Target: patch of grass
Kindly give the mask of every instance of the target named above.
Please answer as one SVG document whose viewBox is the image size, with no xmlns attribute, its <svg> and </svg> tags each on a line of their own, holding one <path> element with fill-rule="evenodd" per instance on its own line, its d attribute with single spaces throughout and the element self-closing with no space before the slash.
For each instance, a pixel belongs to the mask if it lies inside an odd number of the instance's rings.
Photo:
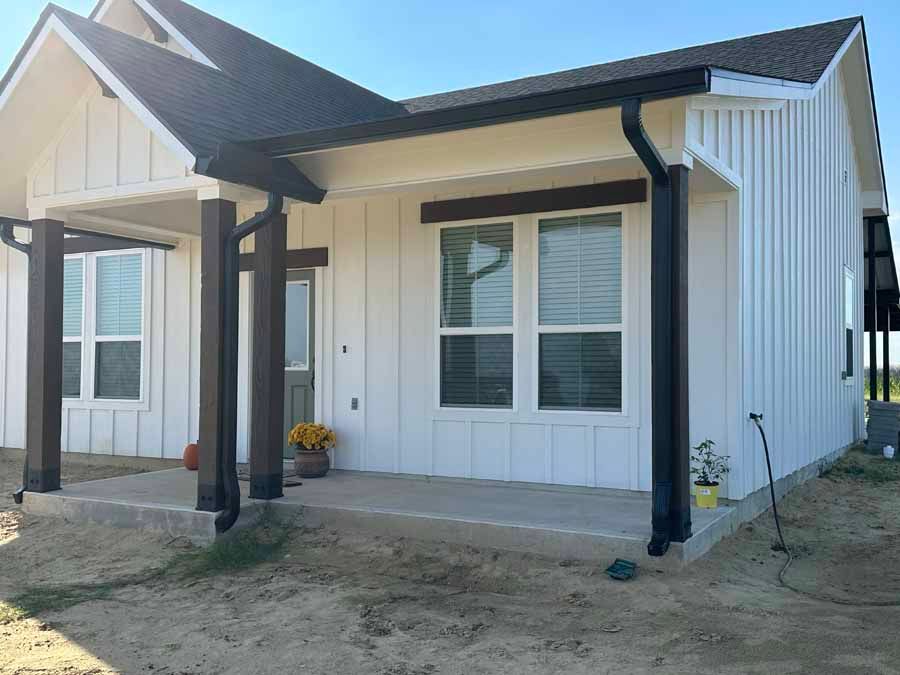
<svg viewBox="0 0 900 675">
<path fill-rule="evenodd" d="M 879 484 L 891 483 L 900 481 L 900 461 L 894 460 L 888 460 L 876 455 L 868 454 L 862 451 L 855 450 L 848 453 L 834 464 L 824 475 L 833 480 L 856 480 Z"/>
<path fill-rule="evenodd" d="M 207 577 L 247 569 L 274 559 L 283 549 L 291 534 L 291 528 L 267 516 L 255 527 L 244 529 L 218 540 L 210 547 L 178 554 L 163 567 L 109 581 L 92 584 L 49 585 L 28 587 L 8 602 L 0 602 L 0 625 L 33 617 L 47 611 L 61 611 L 86 602 L 107 599 L 117 590 L 158 580 Z"/>
<path fill-rule="evenodd" d="M 291 528 L 270 517 L 265 517 L 256 527 L 243 529 L 218 540 L 208 548 L 183 553 L 175 557 L 164 570 L 164 574 L 185 578 L 193 578 L 209 576 L 247 569 L 272 560 L 281 552 L 290 537 Z"/>
</svg>

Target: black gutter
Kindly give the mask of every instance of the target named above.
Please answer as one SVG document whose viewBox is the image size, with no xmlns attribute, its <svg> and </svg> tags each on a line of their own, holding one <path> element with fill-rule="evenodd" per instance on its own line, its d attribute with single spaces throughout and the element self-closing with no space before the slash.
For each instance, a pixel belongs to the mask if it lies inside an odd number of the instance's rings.
<svg viewBox="0 0 900 675">
<path fill-rule="evenodd" d="M 277 157 L 331 148 L 498 124 L 616 106 L 629 99 L 639 97 L 644 101 L 672 98 L 710 92 L 710 70 L 706 67 L 696 67 L 647 76 L 620 80 L 608 83 L 502 100 L 418 113 L 358 124 L 241 141 L 240 145 L 272 157 Z"/>
<path fill-rule="evenodd" d="M 220 357 L 220 368 L 223 373 L 221 426 L 219 436 L 223 445 L 222 461 L 219 467 L 224 488 L 225 508 L 215 520 L 217 532 L 221 533 L 230 529 L 238 519 L 240 512 L 240 490 L 236 466 L 238 387 L 238 359 L 240 244 L 242 240 L 268 224 L 274 216 L 282 212 L 284 201 L 281 195 L 269 192 L 267 208 L 230 231 L 224 243 L 224 267 L 223 348 Z"/>
<path fill-rule="evenodd" d="M 626 137 L 652 178 L 651 237 L 651 311 L 653 318 L 653 328 L 651 337 L 652 421 L 652 536 L 648 546 L 649 556 L 662 556 L 667 552 L 671 539 L 670 515 L 673 489 L 673 465 L 671 435 L 673 428 L 673 409 L 671 397 L 673 378 L 672 369 L 662 362 L 674 339 L 670 293 L 658 292 L 669 287 L 672 274 L 671 254 L 659 254 L 659 247 L 670 246 L 672 209 L 672 186 L 667 165 L 643 128 L 641 114 L 642 99 L 636 98 L 623 102 L 621 110 L 622 129 Z"/>
<path fill-rule="evenodd" d="M 0 241 L 24 254 L 28 258 L 29 273 L 28 278 L 31 278 L 30 270 L 31 260 L 31 245 L 15 240 L 14 231 L 14 227 L 27 221 L 21 221 L 17 219 L 0 217 Z M 19 505 L 23 503 L 24 494 L 27 488 L 29 472 L 29 454 L 26 450 L 23 470 L 22 485 L 12 495 L 15 503 Z"/>
</svg>

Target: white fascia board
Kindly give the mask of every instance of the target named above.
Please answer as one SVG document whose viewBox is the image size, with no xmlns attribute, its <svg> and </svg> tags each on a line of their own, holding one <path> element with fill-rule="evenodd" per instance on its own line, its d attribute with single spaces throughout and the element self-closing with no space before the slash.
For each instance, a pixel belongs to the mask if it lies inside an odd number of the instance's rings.
<svg viewBox="0 0 900 675">
<path fill-rule="evenodd" d="M 715 68 L 711 69 L 710 90 L 709 94 L 715 96 L 757 99 L 803 100 L 811 97 L 814 89 L 813 85 L 772 78 L 764 78 Z"/>
<path fill-rule="evenodd" d="M 150 3 L 145 0 L 132 0 L 138 7 L 151 17 L 183 48 L 190 54 L 193 59 L 217 70 L 221 69 L 197 47 L 173 24 L 165 17 Z M 94 21 L 101 22 L 106 14 L 117 0 L 106 0 L 94 17 Z"/>
<path fill-rule="evenodd" d="M 196 164 L 196 158 L 174 134 L 154 115 L 146 107 L 128 87 L 117 78 L 109 68 L 82 42 L 69 29 L 57 16 L 52 15 L 48 19 L 0 97 L 0 111 L 4 108 L 31 64 L 51 33 L 56 33 L 75 53 L 159 139 L 173 153 L 191 170 Z"/>
<path fill-rule="evenodd" d="M 887 205 L 884 191 L 863 191 L 861 194 L 862 205 L 864 210 L 870 212 L 878 212 L 882 215 L 887 215 Z"/>
<path fill-rule="evenodd" d="M 103 4 L 100 7 L 97 11 L 93 19 L 93 20 L 97 22 L 101 22 L 103 18 L 117 0 L 104 0 Z"/>
<path fill-rule="evenodd" d="M 216 70 L 221 69 L 198 48 L 151 4 L 145 0 L 133 0 L 137 6 L 141 8 L 147 15 L 151 17 L 173 38 L 190 54 L 193 59 Z"/>
</svg>

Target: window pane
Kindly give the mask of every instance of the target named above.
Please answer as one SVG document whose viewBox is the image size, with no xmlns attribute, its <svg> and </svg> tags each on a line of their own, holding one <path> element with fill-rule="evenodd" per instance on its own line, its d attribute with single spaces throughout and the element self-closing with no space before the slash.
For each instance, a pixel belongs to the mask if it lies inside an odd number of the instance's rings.
<svg viewBox="0 0 900 675">
<path fill-rule="evenodd" d="M 131 342 L 98 342 L 96 346 L 95 381 L 95 399 L 137 400 L 140 398 L 141 366 L 141 342 L 129 341 Z"/>
<path fill-rule="evenodd" d="M 575 410 L 622 411 L 622 335 L 617 332 L 604 333 L 546 334 L 540 335 L 539 407 L 543 409 L 568 409 Z"/>
<path fill-rule="evenodd" d="M 511 223 L 447 228 L 441 230 L 441 327 L 455 327 L 512 326 L 513 288 L 513 227 Z"/>
<path fill-rule="evenodd" d="M 621 324 L 622 288 L 622 244 L 621 213 L 542 220 L 539 225 L 539 317 L 541 325 Z"/>
<path fill-rule="evenodd" d="M 512 408 L 513 386 L 513 335 L 458 335 L 441 337 L 441 406 Z"/>
<path fill-rule="evenodd" d="M 101 256 L 97 258 L 96 301 L 96 333 L 101 336 L 136 336 L 142 334 L 142 254 L 129 254 L 123 255 Z"/>
<path fill-rule="evenodd" d="M 68 337 L 80 337 L 82 333 L 83 295 L 84 290 L 83 273 L 83 258 L 64 260 L 64 288 L 63 311 L 63 336 Z"/>
<path fill-rule="evenodd" d="M 286 340 L 285 367 L 302 368 L 307 367 L 308 359 L 308 292 L 309 288 L 307 284 L 289 283 L 286 290 Z"/>
<path fill-rule="evenodd" d="M 63 347 L 62 393 L 64 398 L 80 398 L 81 393 L 80 389 L 81 381 L 81 368 L 82 356 L 81 352 L 82 344 L 79 342 L 64 342 Z"/>
</svg>

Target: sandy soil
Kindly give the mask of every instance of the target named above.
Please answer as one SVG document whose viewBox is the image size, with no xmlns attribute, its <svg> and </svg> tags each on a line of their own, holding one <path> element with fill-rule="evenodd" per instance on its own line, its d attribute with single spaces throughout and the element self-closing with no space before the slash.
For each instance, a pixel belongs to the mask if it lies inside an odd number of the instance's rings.
<svg viewBox="0 0 900 675">
<path fill-rule="evenodd" d="M 422 675 L 437 673 L 900 673 L 900 609 L 847 606 L 810 598 L 777 586 L 775 581 L 784 557 L 774 550 L 773 520 L 765 514 L 682 573 L 672 574 L 644 568 L 636 579 L 626 583 L 610 581 L 596 565 L 395 539 L 348 536 L 333 531 L 295 529 L 276 559 L 235 573 L 190 578 L 168 575 L 117 588 L 108 597 L 0 625 L 0 673 L 372 673 L 384 675 Z M 786 535 L 798 558 L 788 577 L 792 584 L 839 600 L 880 601 L 900 599 L 900 482 L 875 483 L 865 477 L 841 476 L 817 479 L 796 491 L 782 505 Z M 182 542 L 39 519 L 21 520 L 5 500 L 0 550 L 0 599 L 10 599 L 21 590 L 49 583 L 109 582 L 184 554 Z M 8 473 L 19 468 L 0 462 L 3 493 L 16 481 Z"/>
</svg>

